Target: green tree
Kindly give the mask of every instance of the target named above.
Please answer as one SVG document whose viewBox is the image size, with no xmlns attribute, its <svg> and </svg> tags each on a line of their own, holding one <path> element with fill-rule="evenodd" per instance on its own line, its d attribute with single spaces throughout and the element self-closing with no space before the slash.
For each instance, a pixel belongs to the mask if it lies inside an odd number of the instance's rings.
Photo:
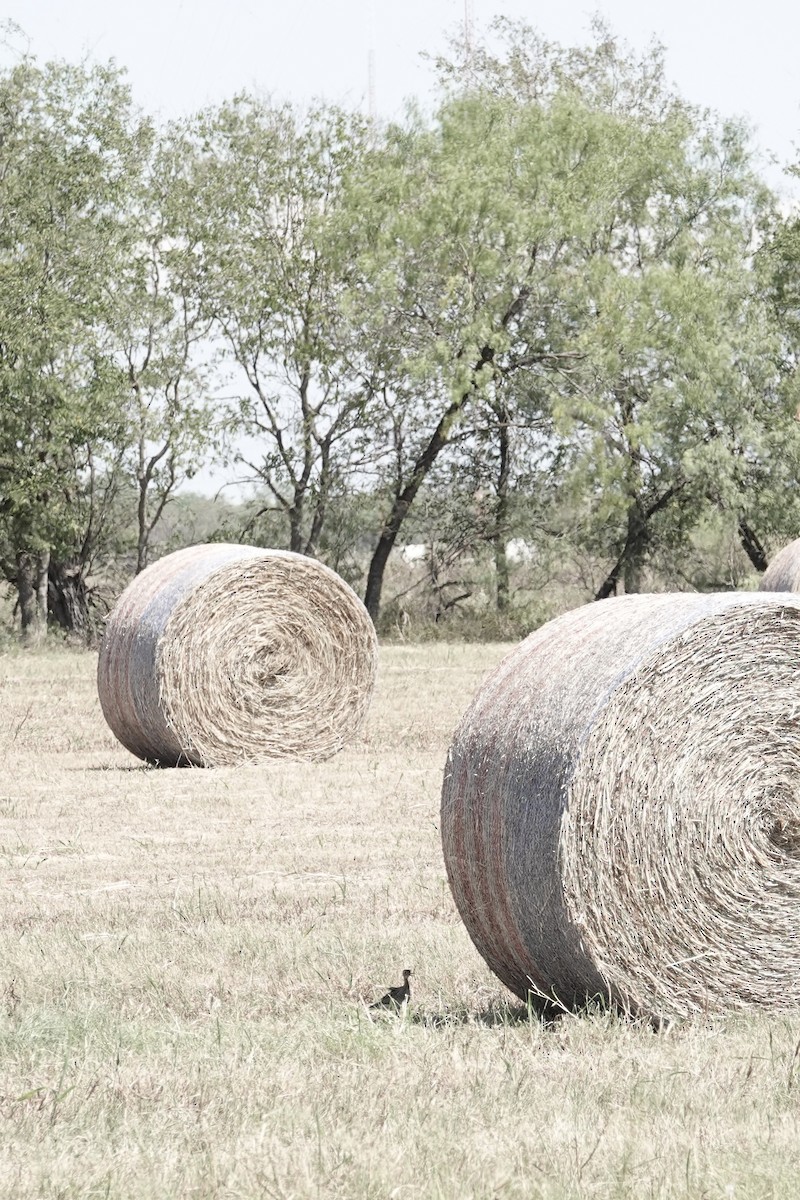
<svg viewBox="0 0 800 1200">
<path fill-rule="evenodd" d="M 152 135 L 133 109 L 128 89 L 115 67 L 73 67 L 59 62 L 41 66 L 25 60 L 0 75 L 0 533 L 3 572 L 17 588 L 24 637 L 36 641 L 45 631 L 50 561 L 72 554 L 81 535 L 78 501 L 105 445 L 112 445 L 120 434 L 119 415 L 109 400 L 108 375 L 96 334 L 102 319 L 103 287 L 116 272 L 120 207 Z"/>
<path fill-rule="evenodd" d="M 507 43 L 499 55 L 483 49 L 438 65 L 446 95 L 431 125 L 418 117 L 403 127 L 390 128 L 354 187 L 353 211 L 369 222 L 363 270 L 371 285 L 358 300 L 370 324 L 363 337 L 381 366 L 386 427 L 378 442 L 392 447 L 385 479 L 387 509 L 368 572 L 366 606 L 377 615 L 386 561 L 416 496 L 441 454 L 451 459 L 460 443 L 494 447 L 484 460 L 491 466 L 499 605 L 507 605 L 507 565 L 504 560 L 514 442 L 529 461 L 555 442 L 550 419 L 557 418 L 574 481 L 580 475 L 588 494 L 597 486 L 590 413 L 602 414 L 626 380 L 615 376 L 614 352 L 632 339 L 643 357 L 659 358 L 657 342 L 638 347 L 636 325 L 660 318 L 652 305 L 677 303 L 680 292 L 662 287 L 660 301 L 643 289 L 645 308 L 636 313 L 635 281 L 654 267 L 675 268 L 695 237 L 697 272 L 708 271 L 713 255 L 745 257 L 740 234 L 760 201 L 733 132 L 725 129 L 720 137 L 666 87 L 658 49 L 640 59 L 623 52 L 601 27 L 591 46 L 569 50 L 544 42 L 524 25 L 499 24 Z M 724 252 L 714 245 L 726 225 L 733 226 Z M 719 153 L 729 160 L 715 174 L 712 162 Z"/>
<path fill-rule="evenodd" d="M 586 517 L 580 533 L 611 565 L 597 587 L 598 598 L 621 586 L 637 591 L 649 553 L 660 544 L 680 545 L 713 506 L 730 514 L 752 559 L 758 562 L 764 477 L 797 454 L 792 448 L 796 431 L 777 383 L 775 331 L 752 269 L 752 248 L 772 219 L 771 198 L 753 171 L 745 132 L 734 123 L 722 122 L 685 103 L 665 84 L 662 53 L 657 46 L 640 59 L 629 54 L 599 25 L 592 46 L 566 49 L 545 42 L 525 25 L 499 21 L 496 30 L 505 46 L 500 54 L 481 48 L 469 60 L 467 88 L 556 113 L 582 114 L 583 144 L 576 142 L 577 161 L 590 163 L 595 176 L 586 192 L 584 220 L 565 232 L 564 259 L 573 278 L 564 278 L 563 302 L 569 311 L 566 345 L 576 351 L 576 361 L 550 393 L 558 432 L 567 506 L 582 506 Z M 439 62 L 442 77 L 457 89 L 465 87 L 452 62 Z"/>
<path fill-rule="evenodd" d="M 486 429 L 487 417 L 498 437 L 507 436 L 514 422 L 541 423 L 544 412 L 507 408 L 513 398 L 546 399 L 545 378 L 557 382 L 576 365 L 582 352 L 573 344 L 573 245 L 608 221 L 612 192 L 604 204 L 594 204 L 595 180 L 614 171 L 614 148 L 595 135 L 596 115 L 569 97 L 556 96 L 550 104 L 527 103 L 479 89 L 443 102 L 430 128 L 419 117 L 406 126 L 389 128 L 383 143 L 372 152 L 350 198 L 356 221 L 367 221 L 362 269 L 370 285 L 359 298 L 364 343 L 375 357 L 371 375 L 384 381 L 378 393 L 384 425 L 377 442 L 388 448 L 384 478 L 386 511 L 370 563 L 365 598 L 373 618 L 378 617 L 386 563 L 415 499 L 440 456 L 477 428 Z M 513 379 L 525 372 L 527 388 L 514 388 Z"/>
<path fill-rule="evenodd" d="M 756 509 L 751 521 L 762 534 L 757 546 L 762 558 L 754 564 L 763 571 L 767 564 L 766 544 L 779 549 L 782 542 L 794 539 L 800 530 L 800 377 L 797 370 L 800 359 L 800 221 L 795 214 L 789 214 L 777 222 L 769 237 L 765 238 L 756 256 L 757 274 L 764 298 L 777 327 L 779 342 L 778 360 L 779 380 L 775 399 L 776 417 L 771 426 L 763 431 L 760 454 L 753 458 L 750 498 Z M 800 166 L 795 166 L 790 173 L 800 177 Z"/>
<path fill-rule="evenodd" d="M 103 295 L 104 355 L 116 375 L 117 401 L 123 425 L 113 469 L 132 482 L 135 490 L 136 532 L 135 573 L 146 567 L 152 538 L 167 506 L 174 501 L 180 486 L 191 479 L 201 462 L 211 459 L 220 432 L 209 393 L 209 370 L 211 321 L 203 312 L 195 284 L 194 259 L 199 246 L 187 236 L 183 213 L 185 198 L 181 148 L 168 135 L 154 142 L 149 160 L 143 162 L 139 178 L 133 181 L 126 201 L 119 268 L 114 278 L 108 281 Z"/>
<path fill-rule="evenodd" d="M 674 125 L 672 145 L 641 194 L 629 225 L 603 255 L 587 259 L 584 276 L 594 320 L 581 331 L 587 371 L 579 386 L 559 398 L 558 411 L 573 485 L 587 500 L 587 528 L 597 548 L 613 562 L 596 593 L 598 599 L 611 594 L 623 583 L 626 591 L 640 591 L 644 567 L 659 544 L 683 545 L 713 507 L 729 513 L 751 558 L 758 554 L 759 501 L 753 489 L 773 467 L 776 434 L 786 450 L 794 435 L 778 385 L 776 330 L 761 297 L 750 257 L 757 230 L 769 216 L 770 199 L 750 168 L 745 137 L 735 126 L 708 127 L 691 113 Z"/>
<path fill-rule="evenodd" d="M 225 361 L 233 365 L 235 399 L 229 410 L 228 430 L 236 446 L 235 461 L 266 494 L 270 516 L 277 509 L 283 516 L 289 549 L 313 555 L 319 548 L 331 496 L 358 471 L 365 450 L 364 411 L 372 392 L 351 361 L 349 330 L 342 318 L 341 296 L 347 287 L 353 248 L 341 235 L 335 219 L 345 178 L 357 169 L 369 134 L 362 120 L 334 108 L 320 108 L 301 118 L 290 106 L 277 107 L 245 95 L 201 115 L 184 128 L 185 241 L 193 247 L 194 279 L 203 314 L 213 321 L 221 339 Z"/>
</svg>

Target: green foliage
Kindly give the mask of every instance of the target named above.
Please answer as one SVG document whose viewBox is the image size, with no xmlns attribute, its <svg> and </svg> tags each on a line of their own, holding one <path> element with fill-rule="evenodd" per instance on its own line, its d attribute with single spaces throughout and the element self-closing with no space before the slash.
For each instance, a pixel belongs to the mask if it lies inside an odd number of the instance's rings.
<svg viewBox="0 0 800 1200">
<path fill-rule="evenodd" d="M 764 524 L 770 538 L 779 547 L 780 541 L 795 537 L 800 529 L 800 511 L 798 507 L 798 484 L 800 477 L 800 380 L 797 369 L 800 352 L 800 221 L 793 213 L 778 221 L 763 240 L 756 257 L 757 279 L 777 329 L 779 340 L 778 366 L 779 370 L 776 403 L 782 409 L 782 419 L 763 429 L 759 445 L 761 466 L 757 493 L 765 509 Z M 795 436 L 786 437 L 787 423 Z M 800 167 L 794 166 L 793 174 L 800 174 Z"/>
<path fill-rule="evenodd" d="M 364 452 L 363 415 L 371 389 L 350 365 L 351 333 L 342 320 L 340 302 L 347 285 L 351 247 L 339 234 L 335 221 L 344 178 L 358 162 L 368 135 L 363 122 L 334 108 L 319 108 L 303 119 L 288 106 L 277 107 L 243 95 L 191 121 L 180 133 L 183 168 L 174 209 L 184 212 L 182 239 L 192 250 L 193 286 L 203 313 L 221 337 L 227 361 L 235 366 L 236 399 L 227 412 L 229 432 L 238 443 L 237 462 L 267 491 L 271 502 L 287 517 L 290 548 L 312 554 L 320 544 L 328 503 L 345 475 L 356 469 Z"/>
<path fill-rule="evenodd" d="M 575 127 L 577 113 L 583 113 L 584 161 L 591 155 L 593 178 L 583 204 L 584 227 L 567 233 L 563 254 L 572 271 L 561 293 L 572 320 L 569 343 L 579 352 L 577 366 L 562 375 L 564 385 L 550 393 L 559 449 L 563 501 L 584 515 L 572 534 L 608 558 L 611 569 L 602 588 L 614 591 L 620 582 L 635 590 L 649 554 L 659 546 L 688 549 L 690 534 L 714 507 L 760 529 L 763 536 L 786 536 L 797 525 L 796 501 L 790 501 L 800 446 L 784 388 L 779 387 L 777 330 L 752 268 L 752 247 L 774 220 L 771 199 L 753 172 L 745 130 L 690 107 L 666 87 L 659 48 L 640 61 L 622 51 L 601 26 L 595 46 L 570 52 L 544 43 L 527 28 L 505 22 L 498 26 L 507 43 L 502 58 L 481 51 L 472 64 L 469 86 L 552 110 Z"/>
<path fill-rule="evenodd" d="M 185 235 L 181 140 L 169 135 L 160 137 L 131 185 L 126 201 L 117 275 L 106 291 L 104 351 L 116 376 L 116 399 L 123 428 L 116 444 L 118 473 L 135 484 L 137 571 L 146 566 L 154 531 L 180 485 L 192 479 L 201 462 L 209 461 L 219 440 L 219 427 L 209 395 L 209 350 L 210 320 L 204 315 L 194 282 L 194 258 L 198 245 Z"/>
<path fill-rule="evenodd" d="M 42 67 L 26 60 L 0 76 L 0 424 L 0 536 L 4 551 L 4 569 L 13 579 L 15 554 L 43 549 L 66 555 L 83 533 L 82 499 L 93 467 L 119 435 L 121 418 L 108 393 L 109 374 L 98 332 L 103 323 L 105 292 L 116 272 L 121 209 L 151 135 L 150 126 L 137 117 L 120 74 L 115 68 L 87 68 L 55 63 Z"/>
<path fill-rule="evenodd" d="M 5 577 L 14 580 L 18 556 L 48 555 L 86 575 L 93 560 L 143 567 L 149 557 L 184 536 L 237 537 L 320 555 L 364 593 L 378 621 L 385 577 L 393 590 L 385 620 L 393 628 L 408 580 L 389 565 L 397 541 L 422 541 L 433 548 L 416 612 L 455 628 L 457 614 L 510 631 L 567 601 L 674 582 L 703 587 L 748 576 L 727 542 L 738 537 L 754 566 L 800 526 L 798 387 L 800 223 L 776 216 L 773 200 L 753 170 L 746 130 L 689 105 L 666 84 L 661 48 L 633 56 L 599 24 L 588 46 L 566 48 L 544 41 L 524 24 L 499 20 L 486 43 L 437 62 L 440 89 L 431 117 L 416 110 L 385 128 L 324 104 L 306 114 L 244 94 L 157 134 L 136 112 L 117 68 L 21 65 L 0 75 L 0 552 Z M 258 500 L 196 525 L 175 497 L 204 460 L 222 456 L 222 435 L 233 472 L 257 484 Z M 537 566 L 512 564 L 505 546 L 524 537 Z M 697 561 L 703 540 L 715 547 L 707 571 Z"/>
</svg>

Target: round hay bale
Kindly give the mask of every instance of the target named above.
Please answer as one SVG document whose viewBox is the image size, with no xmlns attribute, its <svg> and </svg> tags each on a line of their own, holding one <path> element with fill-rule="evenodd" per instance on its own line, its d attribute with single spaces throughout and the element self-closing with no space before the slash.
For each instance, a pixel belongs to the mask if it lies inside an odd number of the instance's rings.
<svg viewBox="0 0 800 1200">
<path fill-rule="evenodd" d="M 325 760 L 354 736 L 365 715 L 373 691 L 377 659 L 377 642 L 372 622 L 357 596 L 337 574 L 311 558 L 294 553 L 228 544 L 196 545 L 165 556 L 137 576 L 123 593 L 107 621 L 98 662 L 98 690 L 103 713 L 115 736 L 138 757 L 162 765 L 222 766 L 269 759 Z"/>
<path fill-rule="evenodd" d="M 790 543 L 779 552 L 769 564 L 760 582 L 760 590 L 767 592 L 800 592 L 800 538 Z"/>
<path fill-rule="evenodd" d="M 501 980 L 520 997 L 537 992 L 573 1009 L 598 996 L 633 1013 L 657 1016 L 760 1007 L 779 1008 L 800 1004 L 800 597 L 732 593 L 720 595 L 635 595 L 595 603 L 560 617 L 534 632 L 502 662 L 475 697 L 454 736 L 445 771 L 441 823 L 445 862 L 456 905 L 478 950 Z"/>
</svg>

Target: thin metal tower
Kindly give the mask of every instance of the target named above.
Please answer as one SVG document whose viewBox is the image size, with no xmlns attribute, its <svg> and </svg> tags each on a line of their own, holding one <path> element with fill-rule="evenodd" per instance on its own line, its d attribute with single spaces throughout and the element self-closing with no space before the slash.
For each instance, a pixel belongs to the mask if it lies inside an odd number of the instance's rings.
<svg viewBox="0 0 800 1200">
<path fill-rule="evenodd" d="M 464 34 L 465 48 L 467 63 L 472 60 L 473 46 L 474 14 L 473 0 L 464 0 Z"/>
<path fill-rule="evenodd" d="M 370 122 L 374 123 L 376 116 L 376 96 L 375 73 L 375 54 L 374 47 L 370 46 L 368 53 L 368 115 Z"/>
<path fill-rule="evenodd" d="M 375 41 L 374 0 L 368 0 L 368 83 L 367 100 L 368 118 L 373 124 L 376 119 L 376 76 Z"/>
</svg>

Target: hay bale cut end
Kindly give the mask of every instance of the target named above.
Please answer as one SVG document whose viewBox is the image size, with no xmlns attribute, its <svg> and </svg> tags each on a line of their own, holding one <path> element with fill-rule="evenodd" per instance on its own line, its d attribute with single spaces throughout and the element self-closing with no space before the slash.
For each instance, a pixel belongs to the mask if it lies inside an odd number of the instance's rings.
<svg viewBox="0 0 800 1200">
<path fill-rule="evenodd" d="M 98 661 L 98 691 L 103 713 L 115 736 L 138 757 L 162 765 L 220 766 L 272 759 L 324 760 L 337 752 L 355 735 L 366 713 L 374 687 L 378 647 L 372 622 L 357 596 L 334 571 L 307 557 L 289 552 L 226 544 L 196 545 L 163 557 L 135 578 L 123 593 L 107 621 Z"/>
<path fill-rule="evenodd" d="M 573 1009 L 598 996 L 633 1013 L 655 1017 L 756 1007 L 785 1008 L 800 1004 L 800 596 L 733 593 L 718 595 L 634 595 L 595 603 L 557 618 L 532 634 L 504 660 L 475 696 L 452 741 L 443 784 L 441 824 L 445 862 L 456 905 L 478 950 L 501 980 L 522 998 L 533 991 Z"/>
<path fill-rule="evenodd" d="M 800 539 L 796 539 L 781 550 L 770 562 L 759 584 L 760 592 L 800 592 Z"/>
</svg>

